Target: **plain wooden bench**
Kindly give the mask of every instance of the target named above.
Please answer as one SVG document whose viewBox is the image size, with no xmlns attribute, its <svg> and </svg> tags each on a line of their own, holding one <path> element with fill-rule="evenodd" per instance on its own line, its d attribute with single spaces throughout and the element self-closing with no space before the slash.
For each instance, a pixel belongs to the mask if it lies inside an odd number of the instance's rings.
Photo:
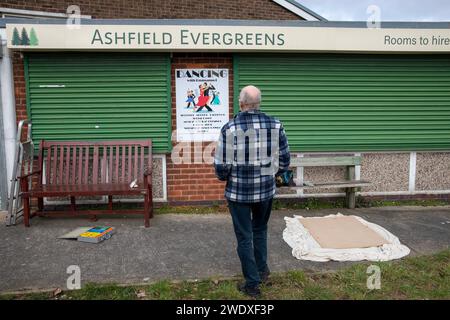
<svg viewBox="0 0 450 320">
<path fill-rule="evenodd" d="M 319 167 L 342 166 L 346 166 L 346 180 L 339 181 L 317 182 L 297 182 L 295 178 L 296 186 L 286 187 L 282 187 L 280 188 L 297 189 L 299 188 L 304 189 L 327 188 L 345 188 L 346 196 L 346 206 L 349 208 L 355 208 L 356 200 L 356 189 L 360 187 L 369 186 L 373 183 L 367 181 L 355 179 L 355 167 L 361 164 L 361 157 L 357 156 L 334 156 L 332 157 L 299 157 L 291 158 L 291 167 L 301 168 L 310 167 Z M 299 186 L 297 183 L 302 183 Z"/>
<path fill-rule="evenodd" d="M 67 216 L 88 215 L 95 220 L 98 214 L 144 214 L 145 227 L 149 227 L 149 220 L 153 215 L 152 190 L 152 140 L 82 142 L 78 141 L 46 141 L 42 140 L 39 149 L 37 170 L 20 177 L 21 189 L 21 194 L 23 198 L 24 220 L 25 226 L 30 226 L 30 217 L 37 216 L 63 215 Z M 77 210 L 75 201 L 76 197 L 91 197 L 93 196 L 108 196 L 108 208 L 104 210 Z M 144 195 L 144 208 L 113 210 L 113 196 L 128 196 L 131 195 Z M 54 211 L 44 210 L 43 197 L 70 197 L 70 208 L 65 211 Z M 30 213 L 30 198 L 37 198 L 37 211 Z M 29 179 L 37 175 L 37 183 L 31 184 Z M 129 186 L 137 178 L 137 187 Z"/>
</svg>

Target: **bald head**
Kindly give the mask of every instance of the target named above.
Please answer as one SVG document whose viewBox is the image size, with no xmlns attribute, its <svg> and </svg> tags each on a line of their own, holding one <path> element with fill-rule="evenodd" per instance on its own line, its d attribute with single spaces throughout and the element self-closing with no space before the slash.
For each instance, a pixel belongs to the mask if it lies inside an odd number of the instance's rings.
<svg viewBox="0 0 450 320">
<path fill-rule="evenodd" d="M 243 88 L 240 93 L 239 100 L 240 110 L 243 111 L 258 109 L 260 108 L 261 100 L 261 91 L 256 87 L 251 85 Z"/>
</svg>

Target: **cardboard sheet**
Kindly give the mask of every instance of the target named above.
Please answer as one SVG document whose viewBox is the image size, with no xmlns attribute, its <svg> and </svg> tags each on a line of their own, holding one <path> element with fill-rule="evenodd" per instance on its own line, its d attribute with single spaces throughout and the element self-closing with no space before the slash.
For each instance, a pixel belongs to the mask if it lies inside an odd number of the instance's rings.
<svg viewBox="0 0 450 320">
<path fill-rule="evenodd" d="M 367 226 L 363 224 L 353 216 L 344 216 L 325 217 L 298 218 L 303 225 L 322 248 L 339 249 L 361 248 L 378 247 L 390 243 L 376 232 Z"/>
</svg>

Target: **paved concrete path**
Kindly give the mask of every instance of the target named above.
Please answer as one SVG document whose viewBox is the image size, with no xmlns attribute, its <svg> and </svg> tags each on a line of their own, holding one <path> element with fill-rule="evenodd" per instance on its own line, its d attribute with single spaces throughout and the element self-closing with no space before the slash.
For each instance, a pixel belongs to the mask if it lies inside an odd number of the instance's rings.
<svg viewBox="0 0 450 320">
<path fill-rule="evenodd" d="M 59 287 L 65 288 L 67 279 L 66 268 L 71 265 L 78 265 L 81 269 L 82 283 L 93 282 L 140 283 L 166 279 L 195 279 L 236 276 L 240 274 L 240 266 L 235 249 L 236 243 L 229 214 L 203 215 L 182 215 L 169 214 L 155 216 L 149 229 L 142 228 L 143 221 L 140 217 L 130 218 L 102 217 L 95 225 L 111 225 L 117 227 L 117 233 L 111 239 L 99 244 L 90 244 L 56 238 L 61 235 L 77 227 L 93 225 L 88 219 L 48 218 L 33 218 L 31 228 L 25 228 L 21 225 L 14 227 L 0 226 L 0 292 L 27 289 L 47 289 Z M 269 246 L 269 261 L 272 271 L 301 270 L 334 270 L 350 264 L 334 262 L 320 263 L 296 260 L 291 254 L 291 250 L 281 237 L 285 225 L 283 217 L 296 214 L 306 216 L 320 216 L 339 213 L 357 215 L 386 228 L 400 238 L 401 242 L 408 246 L 412 251 L 411 255 L 432 253 L 449 247 L 450 241 L 450 207 L 386 207 L 365 209 L 331 209 L 315 211 L 274 211 L 270 223 Z"/>
</svg>

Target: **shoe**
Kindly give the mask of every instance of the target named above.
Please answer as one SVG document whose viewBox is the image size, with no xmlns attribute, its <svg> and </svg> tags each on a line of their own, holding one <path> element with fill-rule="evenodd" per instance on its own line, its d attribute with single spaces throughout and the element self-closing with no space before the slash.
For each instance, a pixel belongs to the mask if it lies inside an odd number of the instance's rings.
<svg viewBox="0 0 450 320">
<path fill-rule="evenodd" d="M 253 298 L 258 298 L 261 296 L 261 292 L 258 286 L 254 287 L 247 287 L 244 282 L 240 284 L 238 284 L 238 290 L 244 294 L 249 296 Z"/>
<path fill-rule="evenodd" d="M 269 279 L 270 274 L 270 270 L 268 268 L 265 272 L 259 273 L 260 277 L 260 280 L 261 284 L 270 284 Z"/>
</svg>

